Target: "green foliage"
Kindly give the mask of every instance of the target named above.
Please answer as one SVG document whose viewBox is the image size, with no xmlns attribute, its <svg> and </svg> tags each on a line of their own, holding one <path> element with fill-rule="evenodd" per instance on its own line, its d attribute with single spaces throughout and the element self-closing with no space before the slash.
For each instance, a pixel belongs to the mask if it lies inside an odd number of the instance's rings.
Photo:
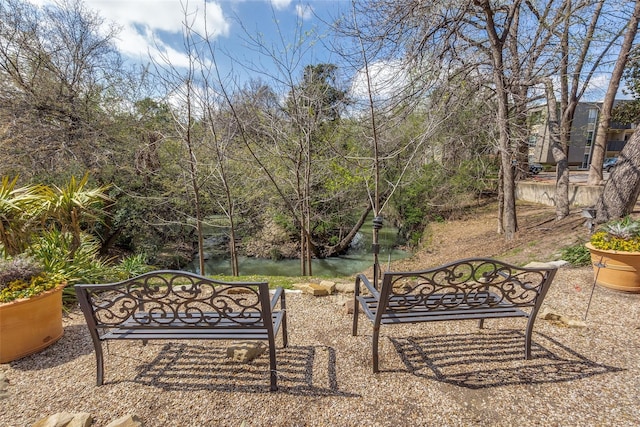
<svg viewBox="0 0 640 427">
<path fill-rule="evenodd" d="M 81 235 L 80 244 L 71 257 L 74 238 L 71 233 L 52 230 L 42 234 L 30 247 L 28 251 L 29 255 L 38 260 L 44 267 L 46 271 L 61 275 L 71 284 L 78 283 L 97 283 L 104 280 L 109 280 L 113 278 L 113 273 L 109 267 L 109 263 L 99 257 L 100 244 L 94 237 L 86 233 Z"/>
<path fill-rule="evenodd" d="M 622 91 L 628 95 L 632 95 L 633 101 L 623 102 L 619 103 L 614 109 L 612 113 L 612 120 L 623 123 L 640 123 L 640 45 L 634 47 L 629 54 L 629 59 L 626 66 L 625 71 L 623 76 L 627 87 Z"/>
<path fill-rule="evenodd" d="M 128 278 L 140 275 L 153 269 L 153 267 L 147 264 L 147 256 L 143 253 L 140 253 L 131 255 L 124 258 L 116 265 L 112 269 L 117 280 L 124 280 Z"/>
<path fill-rule="evenodd" d="M 279 249 L 279 248 L 274 247 L 269 251 L 270 255 L 270 259 L 273 261 L 277 261 L 282 259 L 283 258 L 282 254 Z"/>
<path fill-rule="evenodd" d="M 289 233 L 296 233 L 296 227 L 291 218 L 284 214 L 279 212 L 275 212 L 277 213 L 273 213 L 272 218 L 275 224 L 281 227 Z"/>
<path fill-rule="evenodd" d="M 108 266 L 108 262 L 99 256 L 101 245 L 97 238 L 86 232 L 93 229 L 93 224 L 101 222 L 105 215 L 105 205 L 111 201 L 106 194 L 107 187 L 88 188 L 88 174 L 78 181 L 72 176 L 64 186 L 47 186 L 39 184 L 20 187 L 16 187 L 17 178 L 12 180 L 4 176 L 0 190 L 0 207 L 3 211 L 1 228 L 5 231 L 2 246 L 5 257 L 23 254 L 38 262 L 41 270 L 38 274 L 31 263 L 14 256 L 10 268 L 6 266 L 3 275 L 15 277 L 5 288 L 5 299 L 31 296 L 55 286 L 58 279 L 70 283 L 87 282 L 92 283 L 111 277 L 114 273 Z M 64 293 L 73 296 L 73 288 L 67 288 Z M 46 284 L 47 280 L 53 284 Z"/>
<path fill-rule="evenodd" d="M 582 242 L 566 247 L 562 249 L 561 253 L 562 255 L 562 259 L 568 262 L 574 266 L 587 266 L 591 264 L 591 258 L 589 250 L 586 247 L 583 242 Z"/>
<path fill-rule="evenodd" d="M 337 192 L 342 191 L 346 188 L 350 188 L 357 185 L 362 185 L 364 180 L 362 176 L 355 174 L 352 169 L 340 164 L 333 160 L 330 165 L 331 171 L 330 177 L 324 183 L 325 189 L 329 192 Z"/>
<path fill-rule="evenodd" d="M 482 179 L 492 174 L 491 163 L 479 159 L 462 161 L 457 169 L 435 162 L 424 165 L 410 184 L 397 191 L 393 198 L 393 205 L 396 210 L 397 222 L 401 224 L 400 231 L 412 245 L 417 244 L 428 221 L 442 221 L 446 211 L 451 209 L 470 196 L 475 196 L 493 188 L 493 183 L 487 179 Z"/>
</svg>

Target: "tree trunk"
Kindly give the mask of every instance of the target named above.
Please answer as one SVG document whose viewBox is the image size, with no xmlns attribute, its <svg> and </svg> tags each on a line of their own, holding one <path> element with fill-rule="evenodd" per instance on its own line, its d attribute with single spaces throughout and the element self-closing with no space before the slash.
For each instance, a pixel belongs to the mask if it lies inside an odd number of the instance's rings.
<svg viewBox="0 0 640 427">
<path fill-rule="evenodd" d="M 569 209 L 568 193 L 569 175 L 567 152 L 562 142 L 560 120 L 558 116 L 557 100 L 556 99 L 553 84 L 550 78 L 544 80 L 546 92 L 548 121 L 550 144 L 553 158 L 556 163 L 556 186 L 555 191 L 556 219 L 560 220 L 568 215 Z"/>
<path fill-rule="evenodd" d="M 517 223 L 515 201 L 515 171 L 513 165 L 513 151 L 511 145 L 511 130 L 509 124 L 509 105 L 503 53 L 504 45 L 504 39 L 498 35 L 494 18 L 494 11 L 489 1 L 484 0 L 476 3 L 481 7 L 486 19 L 487 24 L 486 28 L 490 44 L 490 50 L 498 111 L 497 118 L 499 133 L 499 148 L 503 173 L 503 198 L 502 222 L 499 227 L 504 231 L 505 239 L 509 240 L 513 239 L 517 230 Z M 516 1 L 510 8 L 509 16 L 518 7 L 520 2 Z M 509 26 L 505 24 L 504 32 L 509 33 Z"/>
<path fill-rule="evenodd" d="M 362 212 L 360 217 L 357 222 L 347 234 L 339 243 L 334 246 L 329 247 L 324 249 L 322 253 L 322 257 L 328 257 L 337 255 L 342 253 L 347 250 L 353 239 L 364 223 L 367 217 L 372 210 L 372 206 L 368 205 L 366 210 Z"/>
<path fill-rule="evenodd" d="M 636 0 L 633 14 L 628 22 L 627 29 L 621 49 L 613 71 L 611 77 L 600 114 L 589 171 L 588 185 L 597 185 L 601 183 L 603 179 L 602 167 L 606 151 L 607 135 L 610 124 L 613 105 L 619 86 L 638 28 L 638 24 L 640 16 L 640 0 Z"/>
<path fill-rule="evenodd" d="M 631 213 L 637 201 L 640 191 L 640 132 L 638 127 L 619 155 L 619 160 L 604 187 L 603 191 L 596 204 L 596 223 L 603 223 L 613 219 L 621 218 Z"/>
</svg>

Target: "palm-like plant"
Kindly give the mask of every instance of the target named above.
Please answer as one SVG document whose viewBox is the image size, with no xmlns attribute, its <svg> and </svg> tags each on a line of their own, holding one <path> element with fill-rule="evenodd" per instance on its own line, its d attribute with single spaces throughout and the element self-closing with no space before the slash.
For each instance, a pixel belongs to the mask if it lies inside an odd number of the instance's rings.
<svg viewBox="0 0 640 427">
<path fill-rule="evenodd" d="M 81 180 L 77 180 L 72 176 L 65 187 L 54 186 L 49 192 L 46 207 L 49 217 L 55 221 L 59 229 L 63 233 L 69 232 L 74 237 L 70 249 L 71 258 L 81 244 L 81 235 L 83 230 L 87 230 L 89 227 L 102 219 L 104 205 L 113 202 L 106 193 L 108 186 L 102 186 L 87 190 L 88 174 L 85 174 Z"/>
<path fill-rule="evenodd" d="M 40 228 L 45 210 L 43 203 L 47 198 L 47 187 L 40 185 L 35 185 L 16 187 L 18 177 L 13 178 L 3 177 L 0 186 L 0 241 L 5 256 L 14 256 L 23 252 L 28 246 L 35 232 Z"/>
</svg>

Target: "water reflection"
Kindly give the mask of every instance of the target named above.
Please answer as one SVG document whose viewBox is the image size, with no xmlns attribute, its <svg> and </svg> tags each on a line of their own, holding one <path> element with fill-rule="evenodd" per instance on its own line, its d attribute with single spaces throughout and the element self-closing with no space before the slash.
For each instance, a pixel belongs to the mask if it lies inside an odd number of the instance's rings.
<svg viewBox="0 0 640 427">
<path fill-rule="evenodd" d="M 371 251 L 371 232 L 365 232 L 358 235 L 348 253 L 343 256 L 312 260 L 312 275 L 329 278 L 334 277 L 349 276 L 367 269 L 373 265 L 373 255 Z M 239 269 L 241 275 L 290 276 L 299 276 L 301 271 L 299 259 L 274 260 L 249 257 L 239 257 Z M 379 234 L 380 250 L 379 259 L 384 271 L 388 262 L 409 257 L 412 253 L 393 248 L 397 243 L 397 230 L 391 227 L 384 227 Z M 214 275 L 218 274 L 231 275 L 230 259 L 226 258 L 211 258 L 205 261 L 206 275 Z M 185 267 L 186 270 L 199 273 L 198 259 L 194 261 Z"/>
<path fill-rule="evenodd" d="M 371 267 L 373 263 L 373 254 L 367 253 L 352 254 L 344 256 L 312 260 L 312 276 L 331 277 L 349 276 Z M 299 276 L 301 269 L 299 259 L 290 259 L 274 261 L 269 259 L 261 259 L 249 257 L 239 257 L 239 269 L 241 275 L 293 276 Z M 219 274 L 230 275 L 231 271 L 230 260 L 217 258 L 205 261 L 206 274 L 211 275 Z M 384 270 L 387 262 L 408 257 L 410 253 L 399 250 L 394 250 L 390 253 L 380 254 L 379 258 Z M 197 260 L 186 267 L 187 271 L 199 272 Z"/>
</svg>

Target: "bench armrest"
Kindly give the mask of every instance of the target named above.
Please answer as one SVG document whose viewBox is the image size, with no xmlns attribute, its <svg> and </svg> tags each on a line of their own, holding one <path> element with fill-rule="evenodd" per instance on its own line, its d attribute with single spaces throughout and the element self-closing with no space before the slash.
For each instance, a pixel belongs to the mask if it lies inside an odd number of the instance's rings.
<svg viewBox="0 0 640 427">
<path fill-rule="evenodd" d="M 355 292 L 357 296 L 359 293 L 359 284 L 362 283 L 367 289 L 376 299 L 380 299 L 380 293 L 364 274 L 358 274 L 356 278 L 355 288 Z"/>
<path fill-rule="evenodd" d="M 280 307 L 281 309 L 285 309 L 284 302 L 284 291 L 282 287 L 277 287 L 279 288 L 276 288 L 271 300 L 270 305 L 271 311 L 273 311 L 278 302 L 279 299 L 280 301 Z"/>
</svg>

